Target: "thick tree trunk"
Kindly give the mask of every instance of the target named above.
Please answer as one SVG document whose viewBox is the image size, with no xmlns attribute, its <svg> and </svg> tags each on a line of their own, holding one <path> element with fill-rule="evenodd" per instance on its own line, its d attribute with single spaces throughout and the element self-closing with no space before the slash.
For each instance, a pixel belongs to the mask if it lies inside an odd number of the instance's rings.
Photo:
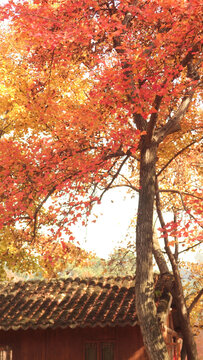
<svg viewBox="0 0 203 360">
<path fill-rule="evenodd" d="M 153 262 L 152 261 L 153 237 L 153 211 L 155 191 L 155 169 L 157 148 L 156 144 L 151 143 L 149 147 L 142 145 L 140 167 L 140 188 L 136 234 L 136 252 L 137 256 L 136 267 L 136 306 L 144 342 L 150 360 L 169 360 L 168 352 L 161 331 L 156 314 L 157 312 L 154 300 Z"/>
</svg>

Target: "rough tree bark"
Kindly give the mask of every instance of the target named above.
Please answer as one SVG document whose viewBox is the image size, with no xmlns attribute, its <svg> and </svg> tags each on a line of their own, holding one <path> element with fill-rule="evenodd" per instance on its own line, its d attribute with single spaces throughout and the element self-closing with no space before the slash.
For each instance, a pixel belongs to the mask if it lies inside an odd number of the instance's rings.
<svg viewBox="0 0 203 360">
<path fill-rule="evenodd" d="M 137 256 L 136 265 L 136 303 L 137 311 L 145 346 L 149 357 L 152 360 L 169 360 L 168 352 L 161 331 L 157 316 L 156 315 L 157 310 L 154 300 L 154 291 L 153 268 L 152 256 L 153 238 L 153 212 L 155 192 L 155 169 L 157 148 L 157 144 L 152 142 L 148 146 L 146 137 L 144 137 L 141 147 L 140 176 L 140 190 L 139 197 L 138 214 L 136 232 L 136 252 Z"/>
</svg>

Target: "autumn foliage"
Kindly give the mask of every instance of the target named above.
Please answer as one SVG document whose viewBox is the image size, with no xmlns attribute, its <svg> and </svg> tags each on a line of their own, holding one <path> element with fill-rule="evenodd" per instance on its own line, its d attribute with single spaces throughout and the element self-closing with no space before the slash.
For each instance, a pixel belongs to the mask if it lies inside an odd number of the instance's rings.
<svg viewBox="0 0 203 360">
<path fill-rule="evenodd" d="M 70 236 L 68 228 L 91 204 L 89 197 L 92 185 L 99 184 L 104 187 L 108 186 L 110 175 L 118 170 L 122 159 L 131 158 L 135 156 L 141 137 L 156 117 L 158 130 L 178 107 L 180 98 L 197 86 L 199 78 L 190 78 L 185 64 L 189 55 L 193 58 L 193 67 L 199 63 L 200 34 L 200 5 L 198 1 L 190 2 L 153 1 L 149 3 L 144 1 L 136 3 L 126 1 L 116 5 L 112 2 L 84 1 L 51 2 L 47 1 L 34 1 L 14 4 L 10 2 L 2 11 L 2 19 L 10 19 L 9 28 L 2 31 L 1 54 L 2 122 L 1 157 L 1 176 L 3 185 L 1 189 L 1 227 L 14 225 L 19 222 L 25 230 L 24 238 L 31 240 L 43 226 L 51 225 L 50 234 L 54 238 L 61 235 L 61 228 Z M 182 135 L 168 139 L 167 150 L 161 148 L 157 167 L 158 171 L 183 146 L 199 136 L 199 123 L 191 119 L 200 111 L 193 106 L 184 121 Z M 133 117 L 137 112 L 145 123 L 142 131 L 133 124 Z M 132 18 L 129 24 L 125 23 L 125 15 L 129 10 Z M 156 100 L 161 99 L 160 107 Z"/>
<path fill-rule="evenodd" d="M 161 225 L 160 232 L 165 241 L 165 246 L 176 245 L 179 238 L 183 242 L 189 241 L 190 245 L 201 241 L 200 234 L 201 225 L 200 163 L 201 123 L 201 4 L 199 0 L 106 1 L 94 0 L 72 0 L 61 1 L 38 0 L 18 2 L 10 1 L 1 8 L 0 77 L 1 100 L 0 109 L 1 114 L 0 173 L 2 185 L 0 191 L 0 228 L 5 242 L 5 233 L 12 228 L 13 243 L 17 237 L 24 246 L 38 246 L 45 231 L 48 243 L 61 243 L 62 249 L 64 238 L 68 242 L 72 240 L 71 226 L 80 219 L 84 225 L 94 203 L 99 202 L 106 191 L 114 186 L 124 185 L 139 193 L 140 200 L 138 212 L 137 253 L 139 261 L 139 251 L 148 251 L 149 267 L 145 274 L 151 273 L 153 203 L 156 195 L 156 205 Z M 147 228 L 148 220 L 141 216 L 146 194 L 153 194 L 143 214 L 150 214 L 151 230 Z M 163 210 L 175 213 L 174 221 L 168 224 L 163 219 Z M 146 241 L 143 236 L 143 228 L 146 232 Z M 142 245 L 150 241 L 144 250 Z"/>
</svg>

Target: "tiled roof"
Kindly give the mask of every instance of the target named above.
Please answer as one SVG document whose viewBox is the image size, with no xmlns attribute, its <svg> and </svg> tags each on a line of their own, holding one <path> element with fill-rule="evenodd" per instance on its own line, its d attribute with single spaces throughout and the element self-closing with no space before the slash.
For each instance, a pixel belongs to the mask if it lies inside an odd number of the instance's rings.
<svg viewBox="0 0 203 360">
<path fill-rule="evenodd" d="M 104 278 L 92 278 L 84 279 L 76 278 L 44 280 L 36 280 L 0 283 L 0 330 L 19 329 L 55 328 L 59 327 L 64 328 L 68 327 L 73 328 L 77 327 L 114 326 L 118 325 L 121 326 L 129 325 L 133 326 L 138 322 L 135 306 L 135 279 L 130 277 Z M 155 289 L 162 288 L 158 299 L 157 309 L 161 322 L 163 316 L 165 317 L 170 300 L 170 296 L 164 292 L 162 284 L 158 287 L 158 281 Z"/>
<path fill-rule="evenodd" d="M 34 280 L 23 282 L 0 283 L 0 329 L 6 330 L 13 329 L 44 328 L 69 327 L 73 328 L 75 327 L 96 326 L 135 325 L 137 321 L 135 306 L 135 298 L 134 279 L 130 277 L 121 278 L 97 278 L 82 279 L 76 278 L 46 280 Z"/>
</svg>

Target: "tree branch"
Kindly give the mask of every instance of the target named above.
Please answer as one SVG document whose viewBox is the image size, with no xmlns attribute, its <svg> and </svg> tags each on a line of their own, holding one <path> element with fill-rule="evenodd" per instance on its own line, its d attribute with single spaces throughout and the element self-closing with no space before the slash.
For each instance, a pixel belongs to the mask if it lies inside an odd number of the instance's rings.
<svg viewBox="0 0 203 360">
<path fill-rule="evenodd" d="M 180 276 L 175 258 L 170 248 L 168 239 L 168 235 L 167 231 L 165 227 L 166 223 L 165 223 L 161 209 L 161 204 L 159 192 L 158 180 L 156 177 L 156 199 L 155 197 L 156 203 L 156 207 L 159 220 L 160 223 L 163 230 L 164 236 L 165 249 L 168 256 L 173 269 L 174 275 L 176 277 L 178 282 L 179 282 L 179 276 Z"/>
<path fill-rule="evenodd" d="M 157 191 L 160 193 L 161 192 L 166 192 L 177 193 L 180 197 L 182 205 L 186 213 L 202 228 L 203 228 L 203 227 L 195 217 L 195 216 L 190 213 L 186 207 L 186 206 L 183 199 L 182 194 L 180 191 L 176 190 L 161 190 Z M 202 198 L 194 196 L 195 197 L 202 200 Z M 192 195 L 185 193 L 186 194 L 192 196 Z"/>
<path fill-rule="evenodd" d="M 197 140 L 197 139 L 193 141 L 186 146 L 175 154 L 164 166 L 158 173 L 156 176 L 158 177 L 168 166 L 173 160 L 183 152 L 188 149 L 188 148 L 196 143 L 197 143 L 203 139 L 203 137 L 201 137 L 201 138 Z"/>
<path fill-rule="evenodd" d="M 179 254 L 183 253 L 192 249 L 202 244 L 202 241 L 199 241 L 198 243 L 181 251 L 179 251 Z"/>
<path fill-rule="evenodd" d="M 34 221 L 33 228 L 33 240 L 34 240 L 36 236 L 37 226 L 37 218 L 38 214 L 42 207 L 53 193 L 55 192 L 57 186 L 55 186 L 57 185 L 53 186 L 51 190 L 50 190 L 46 196 L 41 202 L 36 209 L 33 216 Z"/>
<path fill-rule="evenodd" d="M 195 297 L 192 302 L 188 308 L 188 314 L 190 314 L 193 309 L 203 294 L 203 287 Z"/>
<path fill-rule="evenodd" d="M 155 107 L 156 112 L 151 114 L 149 123 L 147 125 L 147 142 L 150 143 L 152 137 L 156 124 L 158 116 L 158 111 L 160 107 L 163 96 L 156 95 L 153 105 L 154 109 Z M 166 81 L 163 82 L 166 83 Z"/>
<path fill-rule="evenodd" d="M 201 45 L 199 41 L 198 43 L 194 44 L 192 48 L 187 54 L 181 62 L 181 65 L 184 67 L 186 67 L 191 60 L 193 60 L 194 56 L 195 53 L 199 51 Z"/>
<path fill-rule="evenodd" d="M 181 104 L 173 117 L 169 119 L 169 121 L 161 128 L 157 130 L 154 137 L 155 137 L 155 141 L 158 143 L 161 143 L 168 135 L 178 131 L 181 130 L 180 122 L 181 120 L 184 116 L 187 111 L 190 104 L 192 100 L 194 94 L 194 90 L 191 90 L 188 95 L 183 98 Z"/>
<path fill-rule="evenodd" d="M 129 155 L 126 155 L 126 156 L 120 165 L 118 169 L 115 174 L 114 174 L 112 179 L 108 185 L 107 186 L 102 193 L 100 197 L 100 201 L 101 200 L 106 191 L 110 188 L 112 184 L 119 174 L 123 166 L 129 157 Z"/>
<path fill-rule="evenodd" d="M 167 189 L 159 189 L 159 191 L 158 189 L 159 193 L 164 192 L 176 193 L 179 194 L 189 196 L 196 198 L 200 200 L 203 200 L 203 198 L 199 196 L 197 196 L 193 194 L 185 192 L 180 192 L 179 190 Z"/>
<path fill-rule="evenodd" d="M 126 182 L 126 184 L 119 184 L 112 186 L 111 187 L 111 188 L 122 187 L 127 187 L 137 192 L 139 192 L 139 188 L 133 185 L 132 184 L 129 180 L 130 179 L 128 179 L 122 174 L 120 174 L 120 177 L 124 179 Z"/>
<path fill-rule="evenodd" d="M 179 243 L 178 242 L 176 234 L 174 237 L 175 247 L 174 256 L 177 263 L 178 260 L 179 251 L 178 253 L 179 246 Z M 176 225 L 177 228 L 177 215 L 175 211 L 174 214 L 174 222 Z"/>
<path fill-rule="evenodd" d="M 170 273 L 167 263 L 165 259 L 162 251 L 160 247 L 160 245 L 156 234 L 154 231 L 153 236 L 153 253 L 154 257 L 159 269 L 160 273 L 163 274 Z"/>
</svg>

